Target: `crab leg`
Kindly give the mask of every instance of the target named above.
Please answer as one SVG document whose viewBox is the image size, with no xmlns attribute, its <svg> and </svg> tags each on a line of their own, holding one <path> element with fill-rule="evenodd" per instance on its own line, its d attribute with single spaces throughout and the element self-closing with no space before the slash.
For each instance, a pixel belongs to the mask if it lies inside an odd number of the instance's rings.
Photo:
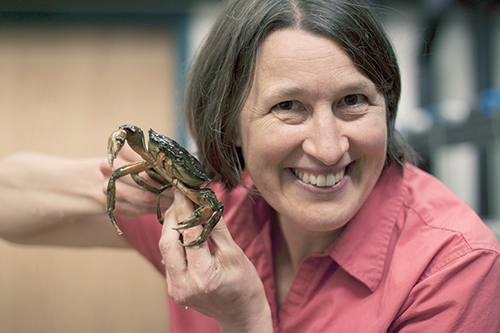
<svg viewBox="0 0 500 333">
<path fill-rule="evenodd" d="M 190 216 L 179 223 L 175 230 L 187 229 L 201 224 L 206 221 L 207 222 L 203 230 L 198 239 L 188 244 L 183 244 L 183 246 L 190 247 L 201 244 L 206 241 L 211 232 L 222 216 L 223 210 L 223 204 L 216 198 L 215 194 L 212 190 L 207 188 L 198 190 L 189 189 L 181 182 L 177 179 L 173 179 L 173 185 L 177 188 L 187 197 L 198 206 Z"/>
<path fill-rule="evenodd" d="M 148 180 L 142 177 L 137 173 L 131 173 L 131 178 L 135 181 L 137 185 L 145 189 L 150 192 L 154 193 L 155 194 L 159 194 L 172 186 L 171 184 L 167 184 L 163 185 L 159 188 L 158 188 L 152 183 Z M 150 170 L 145 170 L 148 171 Z"/>
<path fill-rule="evenodd" d="M 145 161 L 139 161 L 121 167 L 113 171 L 108 183 L 107 190 L 107 212 L 110 219 L 115 228 L 120 235 L 124 233 L 118 228 L 118 226 L 113 212 L 115 208 L 116 202 L 116 180 L 120 178 L 129 174 L 142 172 L 152 167 Z"/>
<path fill-rule="evenodd" d="M 158 195 L 156 205 L 157 216 L 159 223 L 163 225 L 164 221 L 160 205 L 160 196 L 162 192 L 171 188 L 173 184 L 167 183 L 165 184 L 164 180 L 155 173 L 152 169 L 145 170 L 150 177 L 162 185 L 159 189 L 153 184 L 136 173 L 132 173 L 131 175 L 133 179 L 138 185 L 151 192 Z"/>
<path fill-rule="evenodd" d="M 185 229 L 201 224 L 203 220 L 201 217 L 205 212 L 213 213 L 205 226 L 198 239 L 188 244 L 183 244 L 183 246 L 192 247 L 201 244 L 207 240 L 213 229 L 219 221 L 222 215 L 224 207 L 220 201 L 215 196 L 214 192 L 209 189 L 201 189 L 201 198 L 199 202 L 204 204 L 194 211 L 192 215 L 183 221 L 176 227 L 174 229 L 178 230 Z"/>
</svg>

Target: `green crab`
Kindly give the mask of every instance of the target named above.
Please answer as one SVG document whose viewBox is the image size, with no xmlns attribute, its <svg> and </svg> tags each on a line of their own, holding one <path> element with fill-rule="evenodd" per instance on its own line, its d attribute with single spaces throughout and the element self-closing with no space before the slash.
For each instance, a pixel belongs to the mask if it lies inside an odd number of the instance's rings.
<svg viewBox="0 0 500 333">
<path fill-rule="evenodd" d="M 180 230 L 206 223 L 200 237 L 196 240 L 183 246 L 193 246 L 201 244 L 206 241 L 213 229 L 220 219 L 223 211 L 223 205 L 212 190 L 204 187 L 211 180 L 206 174 L 200 162 L 185 149 L 175 141 L 150 129 L 148 147 L 146 148 L 143 132 L 139 127 L 132 125 L 123 125 L 109 137 L 107 155 L 109 164 L 113 172 L 109 180 L 107 188 L 107 212 L 110 219 L 119 234 L 123 234 L 116 222 L 114 214 L 116 199 L 116 189 L 115 184 L 116 180 L 129 174 L 139 186 L 153 193 L 158 194 L 157 207 L 157 218 L 162 225 L 164 221 L 159 203 L 160 193 L 174 186 L 194 203 L 196 208 L 191 216 L 180 222 L 175 229 Z M 125 165 L 114 170 L 113 162 L 126 140 L 130 147 L 141 156 L 142 160 Z M 158 183 L 158 187 L 138 174 L 144 171 L 149 175 L 149 177 Z"/>
</svg>

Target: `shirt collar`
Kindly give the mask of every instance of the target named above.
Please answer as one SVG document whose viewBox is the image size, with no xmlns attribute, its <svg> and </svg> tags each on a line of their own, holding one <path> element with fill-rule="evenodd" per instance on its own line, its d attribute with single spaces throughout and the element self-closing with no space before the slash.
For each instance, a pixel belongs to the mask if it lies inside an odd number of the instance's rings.
<svg viewBox="0 0 500 333">
<path fill-rule="evenodd" d="M 399 167 L 394 165 L 384 169 L 374 188 L 361 208 L 346 226 L 340 237 L 326 250 L 314 256 L 329 256 L 352 276 L 362 282 L 373 292 L 381 280 L 390 241 L 398 214 L 402 206 L 405 194 L 404 178 Z M 234 202 L 230 203 L 239 207 L 237 211 L 226 213 L 238 215 L 227 219 L 237 218 L 245 218 L 247 223 L 237 223 L 228 225 L 235 240 L 242 249 L 246 249 L 262 228 L 273 221 L 273 210 L 260 195 L 248 195 L 243 187 L 239 186 L 232 191 L 243 191 L 239 197 L 239 203 Z M 248 188 L 253 188 L 253 183 L 248 173 L 244 171 L 243 179 Z M 248 225 L 248 216 L 253 216 L 253 224 Z"/>
<path fill-rule="evenodd" d="M 326 251 L 344 270 L 367 286 L 373 293 L 381 279 L 392 233 L 405 196 L 404 178 L 399 167 L 394 166 L 384 169 L 377 183 L 361 208 L 346 226 L 342 234 Z"/>
</svg>

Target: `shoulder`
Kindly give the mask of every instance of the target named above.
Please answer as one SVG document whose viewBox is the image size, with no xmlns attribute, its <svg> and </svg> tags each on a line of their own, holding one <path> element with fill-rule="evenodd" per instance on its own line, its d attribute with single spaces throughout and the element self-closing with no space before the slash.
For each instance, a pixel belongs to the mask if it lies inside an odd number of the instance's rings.
<svg viewBox="0 0 500 333">
<path fill-rule="evenodd" d="M 500 247 L 493 232 L 486 225 L 476 213 L 476 212 L 461 200 L 441 182 L 431 175 L 411 165 L 407 165 L 405 172 L 405 181 L 407 186 L 408 194 L 405 199 L 404 204 L 408 211 L 414 214 L 416 218 L 430 228 L 440 230 L 444 233 L 448 232 L 462 238 L 472 249 L 481 248 L 489 249 L 500 253 Z"/>
<path fill-rule="evenodd" d="M 481 261 L 484 257 L 497 258 L 500 254 L 500 246 L 494 234 L 473 210 L 463 202 L 436 178 L 412 166 L 407 166 L 404 176 L 407 192 L 403 204 L 403 218 L 399 221 L 401 228 L 400 238 L 408 240 L 413 252 L 418 255 L 419 259 L 426 263 L 421 279 L 431 275 L 452 264 L 458 264 L 462 261 L 477 260 Z"/>
</svg>

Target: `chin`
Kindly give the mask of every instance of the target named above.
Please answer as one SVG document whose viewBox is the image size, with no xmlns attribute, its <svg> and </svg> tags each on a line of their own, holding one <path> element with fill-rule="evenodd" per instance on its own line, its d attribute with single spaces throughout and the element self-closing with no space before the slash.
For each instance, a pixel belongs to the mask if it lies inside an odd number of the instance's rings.
<svg viewBox="0 0 500 333">
<path fill-rule="evenodd" d="M 325 211 L 323 214 L 315 214 L 311 216 L 311 214 L 296 214 L 282 215 L 282 221 L 286 223 L 295 223 L 299 227 L 304 230 L 316 232 L 329 232 L 343 228 L 350 220 L 354 214 L 341 214 L 330 211 L 328 212 Z"/>
</svg>

